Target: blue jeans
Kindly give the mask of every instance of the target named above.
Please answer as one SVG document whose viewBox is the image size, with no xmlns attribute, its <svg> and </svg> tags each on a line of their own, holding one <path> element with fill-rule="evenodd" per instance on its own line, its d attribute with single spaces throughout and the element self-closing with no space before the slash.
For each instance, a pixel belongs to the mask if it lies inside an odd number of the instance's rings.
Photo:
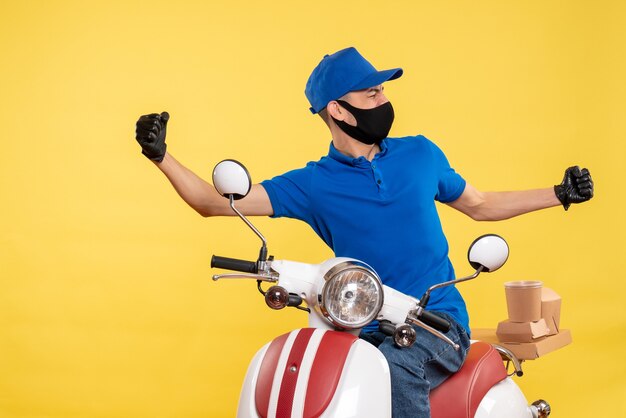
<svg viewBox="0 0 626 418">
<path fill-rule="evenodd" d="M 451 328 L 445 335 L 461 347 L 457 352 L 452 346 L 425 330 L 414 326 L 417 334 L 416 341 L 412 347 L 406 348 L 398 348 L 391 337 L 379 332 L 362 332 L 360 338 L 373 344 L 381 351 L 386 358 L 389 365 L 391 377 L 392 407 L 392 414 L 394 418 L 430 418 L 429 392 L 460 368 L 464 361 L 470 345 L 470 340 L 464 328 L 448 315 L 441 312 L 436 312 L 451 322 Z"/>
</svg>

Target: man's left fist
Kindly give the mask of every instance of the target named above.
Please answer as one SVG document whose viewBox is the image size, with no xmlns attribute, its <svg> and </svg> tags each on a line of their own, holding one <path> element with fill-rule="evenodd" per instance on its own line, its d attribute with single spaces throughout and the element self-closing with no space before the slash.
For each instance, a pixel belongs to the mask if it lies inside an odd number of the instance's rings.
<svg viewBox="0 0 626 418">
<path fill-rule="evenodd" d="M 572 203 L 580 203 L 589 200 L 593 197 L 594 189 L 593 181 L 589 172 L 586 168 L 580 169 L 579 166 L 574 166 L 566 169 L 562 184 L 554 186 L 555 194 L 566 211 Z"/>
</svg>

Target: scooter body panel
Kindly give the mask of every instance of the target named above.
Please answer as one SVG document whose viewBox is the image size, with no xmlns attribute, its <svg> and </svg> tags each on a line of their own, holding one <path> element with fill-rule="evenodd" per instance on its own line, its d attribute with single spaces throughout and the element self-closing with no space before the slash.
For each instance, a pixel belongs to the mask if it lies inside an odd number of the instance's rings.
<svg viewBox="0 0 626 418">
<path fill-rule="evenodd" d="M 474 418 L 533 418 L 533 414 L 530 409 L 523 393 L 514 381 L 509 377 L 494 385 L 484 397 L 479 405 Z"/>
<path fill-rule="evenodd" d="M 279 337 L 259 350 L 251 362 L 246 375 L 240 396 L 237 418 L 260 417 L 310 417 L 314 416 L 340 418 L 361 417 L 369 416 L 383 418 L 391 417 L 391 400 L 389 370 L 384 356 L 371 344 L 340 332 L 321 330 L 301 329 Z M 304 347 L 301 337 L 304 333 L 310 334 Z M 325 355 L 328 359 L 329 353 L 333 361 L 320 361 L 319 357 Z M 273 375 L 268 380 L 269 363 Z M 341 357 L 341 350 L 345 350 L 345 358 Z M 276 350 L 281 353 L 276 357 Z M 328 388 L 328 383 L 335 386 Z M 298 358 L 298 352 L 303 354 Z"/>
<path fill-rule="evenodd" d="M 262 361 L 271 343 L 268 343 L 257 352 L 250 363 L 248 367 L 240 395 L 237 413 L 237 418 L 259 417 L 255 403 L 255 390 Z"/>
<path fill-rule="evenodd" d="M 353 346 L 346 362 L 340 383 L 330 405 L 321 418 L 349 418 L 368 417 L 387 418 L 391 417 L 391 387 L 388 363 L 380 351 L 372 345 L 362 340 L 357 340 Z"/>
</svg>

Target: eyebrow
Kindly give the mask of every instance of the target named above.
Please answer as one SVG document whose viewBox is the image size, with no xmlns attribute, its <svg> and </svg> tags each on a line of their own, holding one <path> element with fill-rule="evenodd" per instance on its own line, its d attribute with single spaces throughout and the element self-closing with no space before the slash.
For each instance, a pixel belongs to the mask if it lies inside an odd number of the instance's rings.
<svg viewBox="0 0 626 418">
<path fill-rule="evenodd" d="M 367 93 L 372 92 L 381 92 L 384 90 L 384 86 L 383 85 L 379 85 L 377 86 L 371 87 L 366 90 Z"/>
</svg>

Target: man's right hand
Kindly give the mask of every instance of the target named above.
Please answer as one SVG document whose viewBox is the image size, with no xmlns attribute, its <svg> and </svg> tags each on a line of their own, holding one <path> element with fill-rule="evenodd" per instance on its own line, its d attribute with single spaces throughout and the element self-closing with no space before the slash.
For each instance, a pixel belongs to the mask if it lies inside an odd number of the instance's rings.
<svg viewBox="0 0 626 418">
<path fill-rule="evenodd" d="M 143 154 L 152 161 L 161 162 L 165 156 L 166 148 L 165 140 L 166 134 L 166 126 L 170 116 L 166 111 L 159 114 L 155 113 L 141 116 L 136 123 L 136 139 L 141 146 Z"/>
</svg>

